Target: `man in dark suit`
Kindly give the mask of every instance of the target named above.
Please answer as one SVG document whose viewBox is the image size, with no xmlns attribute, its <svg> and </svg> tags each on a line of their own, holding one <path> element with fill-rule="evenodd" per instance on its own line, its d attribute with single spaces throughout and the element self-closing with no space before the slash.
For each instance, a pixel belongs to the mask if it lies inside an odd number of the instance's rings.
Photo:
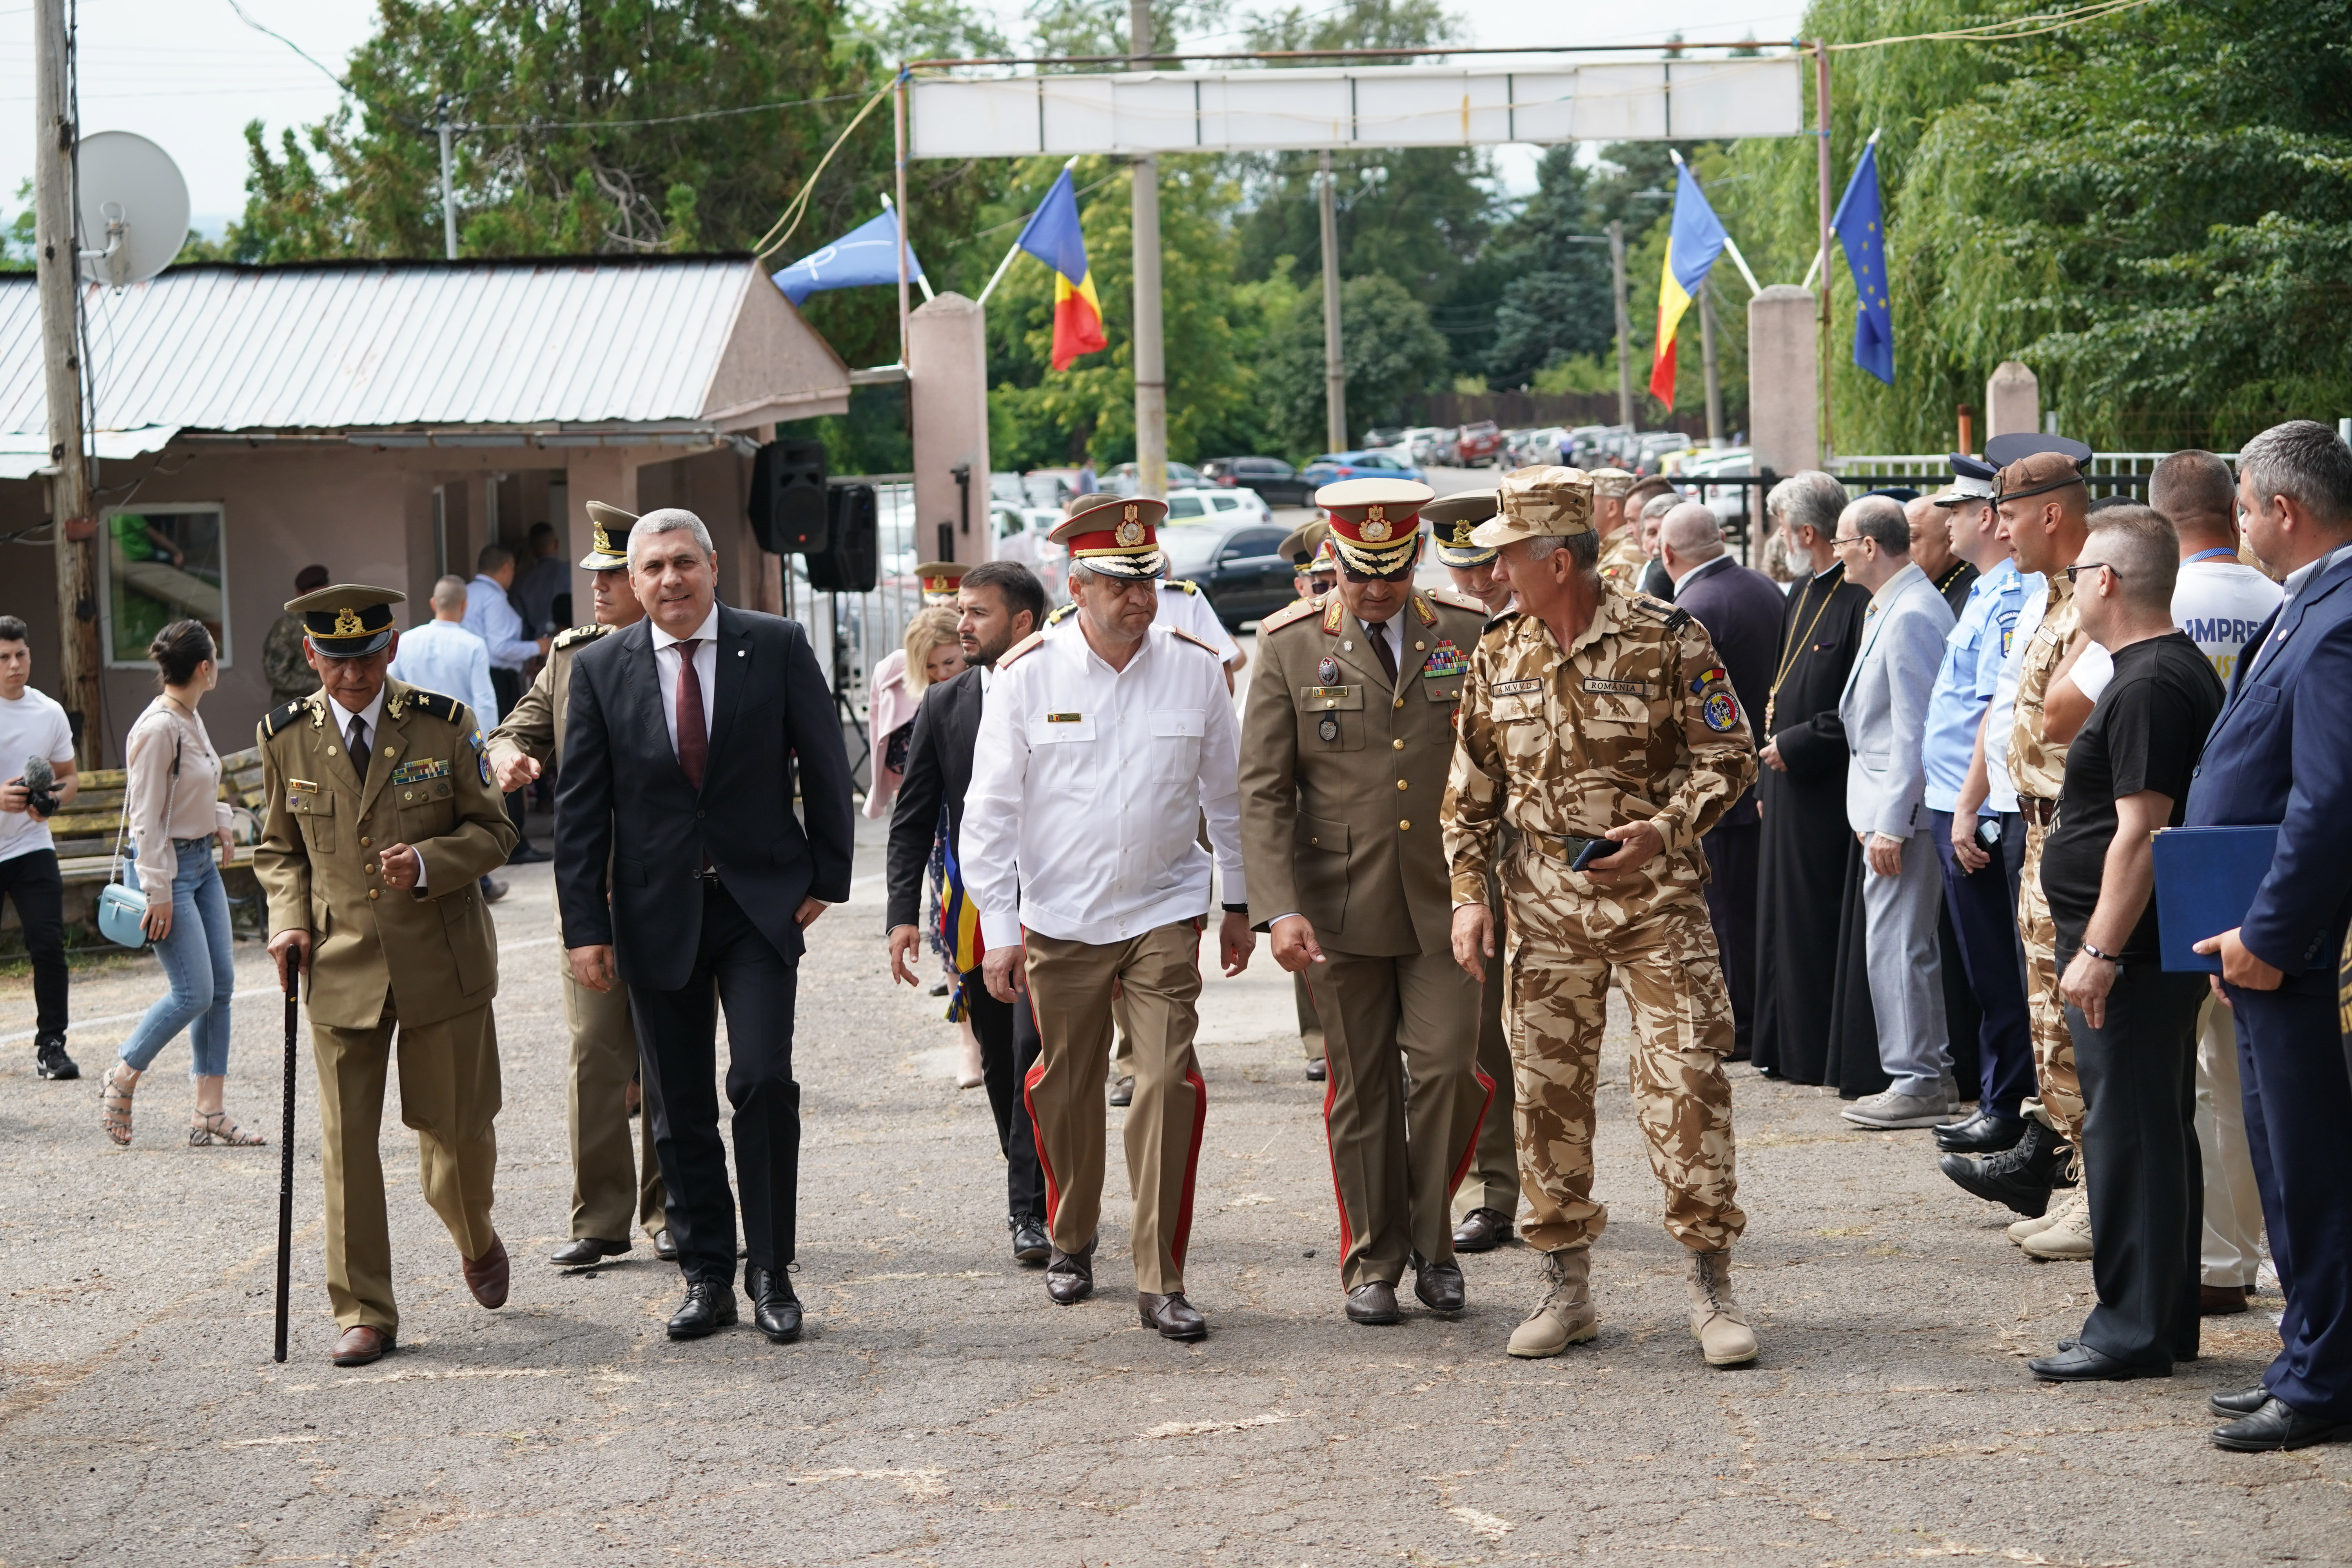
<svg viewBox="0 0 2352 1568">
<path fill-rule="evenodd" d="M 2248 545 L 2286 590 L 2284 603 L 2246 646 L 2187 798 L 2187 825 L 2278 825 L 2275 853 L 2241 924 L 2197 944 L 2221 959 L 2223 991 L 2238 1023 L 2246 1130 L 2284 1305 L 2281 1351 L 2253 1389 L 2211 1398 L 2214 1414 L 2231 1418 L 2213 1436 L 2226 1449 L 2282 1449 L 2352 1437 L 2352 1206 L 2343 1202 L 2343 1152 L 2352 1119 L 2352 1067 L 2344 1054 L 2335 1007 L 2334 965 L 2352 920 L 2352 885 L 2344 878 L 2341 842 L 2352 811 L 2352 731 L 2343 721 L 2343 694 L 2352 688 L 2352 449 L 2321 424 L 2295 420 L 2246 442 L 2239 459 L 2239 505 Z"/>
<path fill-rule="evenodd" d="M 993 561 L 976 564 L 962 575 L 958 591 L 959 635 L 969 668 L 925 692 L 913 724 L 907 765 L 893 809 L 887 861 L 887 915 L 893 974 L 909 986 L 923 984 L 909 963 L 922 942 L 918 921 L 922 880 L 943 816 L 952 866 L 986 690 L 1000 656 L 1043 624 L 1045 595 L 1036 577 L 1019 562 Z M 984 1081 L 1008 1170 L 1009 1226 L 1016 1261 L 1042 1267 L 1049 1258 L 1044 1181 L 1022 1089 L 1023 1079 L 1040 1052 L 1040 1040 L 1025 991 L 1007 1005 L 988 993 L 980 966 L 977 911 L 952 893 L 943 900 L 948 919 L 969 919 L 972 963 L 960 979 L 960 1002 L 981 1044 Z"/>
<path fill-rule="evenodd" d="M 1786 599 L 1766 574 L 1738 563 L 1725 550 L 1719 523 L 1708 507 L 1685 501 L 1668 512 L 1660 524 L 1660 562 L 1673 580 L 1674 599 L 1707 631 L 1742 706 L 1752 715 L 1764 712 L 1773 672 L 1772 661 Z M 1735 1018 L 1735 1047 L 1727 1060 L 1750 1059 L 1756 991 L 1758 874 L 1761 818 L 1753 788 L 1741 796 L 1701 841 L 1713 875 L 1706 892 Z"/>
<path fill-rule="evenodd" d="M 645 1100 L 667 1193 L 668 1224 L 688 1288 L 667 1329 L 672 1339 L 697 1339 L 735 1321 L 736 1231 L 713 1081 L 717 1005 L 725 1006 L 731 1048 L 727 1084 L 749 1261 L 743 1279 L 757 1325 L 776 1343 L 798 1337 L 803 1312 L 786 1272 L 794 1256 L 800 1092 L 790 1067 L 802 930 L 849 892 L 852 844 L 851 777 L 829 690 L 799 624 L 716 604 L 717 560 L 706 528 L 691 512 L 666 508 L 637 520 L 629 541 L 631 584 L 648 618 L 582 650 L 574 663 L 557 813 L 557 885 L 572 975 L 593 991 L 627 984 L 642 1051 Z"/>
</svg>

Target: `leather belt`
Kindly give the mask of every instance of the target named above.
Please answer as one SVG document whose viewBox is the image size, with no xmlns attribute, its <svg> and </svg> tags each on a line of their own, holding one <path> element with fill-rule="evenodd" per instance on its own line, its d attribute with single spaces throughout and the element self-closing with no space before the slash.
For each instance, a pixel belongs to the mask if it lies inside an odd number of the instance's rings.
<svg viewBox="0 0 2352 1568">
<path fill-rule="evenodd" d="M 2053 799 L 2020 795 L 2019 800 L 2020 814 L 2030 823 L 2046 828 L 2054 823 L 2058 803 Z"/>
</svg>

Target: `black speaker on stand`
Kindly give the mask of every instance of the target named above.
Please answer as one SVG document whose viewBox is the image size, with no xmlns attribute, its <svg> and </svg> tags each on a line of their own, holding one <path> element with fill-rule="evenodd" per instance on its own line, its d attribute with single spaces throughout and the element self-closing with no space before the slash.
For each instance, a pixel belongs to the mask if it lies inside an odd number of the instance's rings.
<svg viewBox="0 0 2352 1568">
<path fill-rule="evenodd" d="M 773 553 L 819 555 L 829 550 L 830 516 L 825 456 L 822 442 L 808 440 L 777 440 L 760 447 L 754 461 L 748 515 L 760 548 Z"/>
<path fill-rule="evenodd" d="M 875 488 L 861 483 L 828 486 L 825 496 L 827 518 L 822 551 L 803 551 L 808 582 L 813 591 L 828 594 L 833 637 L 831 681 L 837 712 L 847 729 L 858 738 L 857 749 L 850 759 L 853 780 L 871 788 L 871 779 L 860 780 L 860 771 L 868 767 L 871 737 L 848 692 L 855 680 L 849 640 L 843 634 L 843 597 L 873 592 L 878 581 L 878 508 Z"/>
</svg>

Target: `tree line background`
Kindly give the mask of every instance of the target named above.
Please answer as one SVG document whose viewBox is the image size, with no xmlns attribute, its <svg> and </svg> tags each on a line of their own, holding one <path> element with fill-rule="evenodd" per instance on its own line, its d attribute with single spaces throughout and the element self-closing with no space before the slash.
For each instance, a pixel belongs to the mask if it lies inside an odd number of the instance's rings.
<svg viewBox="0 0 2352 1568">
<path fill-rule="evenodd" d="M 2010 43 L 1916 42 L 1836 54 L 1832 142 L 1840 187 L 1872 129 L 1879 129 L 1899 371 L 1890 390 L 1851 366 L 1852 293 L 1842 258 L 1833 259 L 1835 435 L 1846 452 L 1942 450 L 1999 360 L 2024 359 L 2067 432 L 2108 447 L 2229 447 L 2279 417 L 2352 413 L 2352 352 L 2335 315 L 2352 290 L 2352 0 L 2162 0 L 2106 21 Z M 348 61 L 349 102 L 326 122 L 278 130 L 251 122 L 247 210 L 218 241 L 193 241 L 185 258 L 266 262 L 441 254 L 435 104 L 446 93 L 460 123 L 456 176 L 464 255 L 749 251 L 770 231 L 835 137 L 903 58 L 1013 53 L 1117 54 L 1127 49 L 1127 0 L 1033 0 L 1018 38 L 957 0 L 383 0 L 375 34 Z M 1350 426 L 1409 422 L 1436 391 L 1614 389 L 1608 249 L 1575 239 L 1626 224 L 1637 387 L 1645 382 L 1673 175 L 1663 142 L 1548 150 L 1532 195 L 1506 201 L 1482 151 L 1360 149 L 1335 154 Z M 1254 450 L 1303 458 L 1322 444 L 1322 312 L 1311 154 L 1166 157 L 1160 166 L 1171 454 L 1189 460 Z M 1129 207 L 1123 160 L 1090 156 L 1075 172 L 1110 350 L 1049 372 L 1051 279 L 1041 264 L 1016 262 L 991 300 L 992 444 L 1001 468 L 1130 458 L 1133 437 Z M 1060 165 L 1056 159 L 916 163 L 909 171 L 909 235 L 935 289 L 976 295 Z M 1763 282 L 1799 279 L 1817 244 L 1813 139 L 1680 145 Z M 1155 38 L 1265 48 L 1411 47 L 1461 40 L 1441 0 L 1371 0 L 1244 12 L 1223 0 L 1158 0 Z M 891 182 L 888 105 L 870 114 L 818 179 L 779 268 L 874 215 Z M 1844 43 L 2036 15 L 2043 0 L 1813 0 L 1803 32 Z M 908 451 L 898 391 L 860 388 L 848 416 L 815 422 L 839 472 L 903 470 Z M 851 364 L 897 357 L 893 291 L 869 288 L 814 295 L 805 313 Z M 1713 275 L 1728 425 L 1746 426 L 1745 286 L 1727 261 Z M 1696 315 L 1685 319 L 1681 404 L 1701 401 Z"/>
</svg>

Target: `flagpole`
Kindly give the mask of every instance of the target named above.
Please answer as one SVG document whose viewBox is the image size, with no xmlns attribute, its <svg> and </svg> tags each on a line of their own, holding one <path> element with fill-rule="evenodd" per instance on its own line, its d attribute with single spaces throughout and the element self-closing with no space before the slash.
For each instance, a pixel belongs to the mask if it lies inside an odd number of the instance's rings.
<svg viewBox="0 0 2352 1568">
<path fill-rule="evenodd" d="M 1831 237 L 1832 185 L 1831 76 L 1826 40 L 1818 38 L 1812 42 L 1816 71 L 1818 211 L 1819 227 L 1819 300 L 1817 331 L 1817 392 L 1819 417 L 1816 455 L 1825 467 L 1834 450 L 1832 421 L 1833 405 L 1829 346 L 1832 328 L 1832 310 L 1826 255 Z"/>
<path fill-rule="evenodd" d="M 983 306 L 1020 250 L 1020 236 L 1017 235 L 978 299 L 978 302 Z M 1078 158 L 1075 154 L 1065 163 L 1063 172 L 1066 173 L 1074 169 Z"/>
<path fill-rule="evenodd" d="M 894 100 L 896 167 L 895 172 L 898 212 L 903 215 L 906 205 L 908 144 L 908 88 L 909 73 L 902 63 L 898 77 Z M 894 226 L 898 228 L 897 258 L 898 319 L 900 347 L 898 364 L 907 366 L 910 312 L 908 248 L 902 215 Z"/>
<path fill-rule="evenodd" d="M 884 194 L 881 198 L 883 209 L 893 216 L 893 225 L 903 250 L 910 251 L 910 246 L 906 242 L 902 224 L 897 216 L 897 208 L 888 194 Z M 936 296 L 924 273 L 915 273 L 914 281 L 921 289 L 927 303 L 932 300 Z"/>
</svg>

